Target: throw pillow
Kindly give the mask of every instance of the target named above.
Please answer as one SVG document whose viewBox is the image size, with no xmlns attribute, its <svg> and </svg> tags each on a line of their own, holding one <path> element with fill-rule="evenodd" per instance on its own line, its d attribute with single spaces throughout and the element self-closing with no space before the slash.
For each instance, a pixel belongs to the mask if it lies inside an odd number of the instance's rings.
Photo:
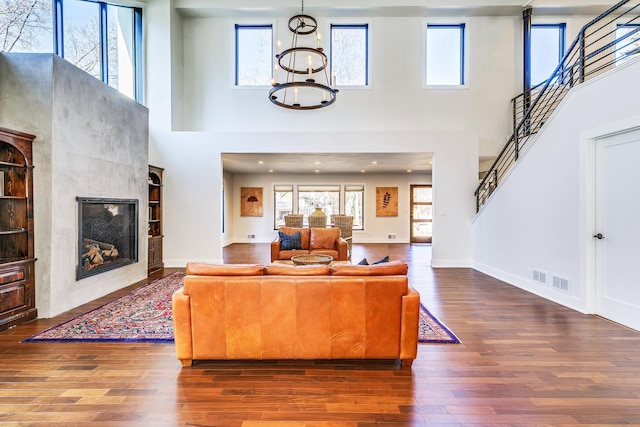
<svg viewBox="0 0 640 427">
<path fill-rule="evenodd" d="M 356 265 L 369 265 L 369 264 L 366 258 L 364 258 Z"/>
<path fill-rule="evenodd" d="M 385 257 L 371 264 L 374 265 L 382 263 L 389 262 L 390 259 L 389 256 L 385 256 Z"/>
<path fill-rule="evenodd" d="M 296 232 L 290 235 L 279 231 L 279 238 L 281 242 L 281 247 L 280 245 L 281 250 L 293 250 L 302 249 L 301 238 L 301 232 Z"/>
</svg>

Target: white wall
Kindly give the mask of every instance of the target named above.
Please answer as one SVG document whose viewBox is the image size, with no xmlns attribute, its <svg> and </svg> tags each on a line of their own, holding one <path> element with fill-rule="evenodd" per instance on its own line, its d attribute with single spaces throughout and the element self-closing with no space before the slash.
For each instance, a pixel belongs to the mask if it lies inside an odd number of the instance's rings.
<svg viewBox="0 0 640 427">
<path fill-rule="evenodd" d="M 410 193 L 410 184 L 431 184 L 431 174 L 395 174 L 359 174 L 321 175 L 254 174 L 235 174 L 233 184 L 233 242 L 271 242 L 277 235 L 277 230 L 274 230 L 273 205 L 273 185 L 361 185 L 365 185 L 364 201 L 365 205 L 364 214 L 364 230 L 354 230 L 353 239 L 354 243 L 408 243 L 410 239 L 410 220 L 409 215 Z M 264 215 L 260 217 L 240 217 L 240 195 L 241 187 L 263 187 Z M 376 187 L 398 187 L 398 217 L 376 217 Z M 395 233 L 398 237 L 392 241 L 388 240 L 387 233 Z M 247 234 L 255 234 L 255 239 L 248 239 Z"/>
<path fill-rule="evenodd" d="M 471 242 L 470 223 L 475 213 L 475 201 L 473 194 L 477 180 L 478 166 L 473 135 L 461 133 L 394 132 L 275 133 L 259 133 L 170 132 L 156 134 L 154 156 L 151 163 L 165 166 L 164 182 L 165 266 L 182 267 L 189 261 L 194 259 L 222 262 L 222 246 L 233 238 L 221 234 L 221 201 L 223 173 L 221 169 L 221 157 L 223 153 L 286 153 L 291 151 L 290 140 L 297 141 L 296 152 L 316 153 L 324 140 L 324 152 L 358 152 L 359 147 L 367 147 L 368 152 L 390 153 L 390 146 L 396 152 L 428 152 L 434 155 L 433 167 L 434 205 L 436 211 L 433 234 L 433 266 L 470 266 Z M 233 213 L 233 233 L 240 229 L 240 218 Z M 233 176 L 233 188 L 239 188 L 238 176 Z M 232 210 L 238 202 L 235 198 L 230 201 Z M 351 141 L 348 146 L 339 147 L 343 141 Z"/>
<path fill-rule="evenodd" d="M 0 118 L 3 125 L 36 135 L 34 143 L 34 214 L 36 270 L 36 305 L 40 317 L 51 317 L 145 278 L 147 274 L 147 218 L 145 213 L 148 195 L 146 180 L 148 173 L 148 112 L 146 108 L 55 55 L 49 54 L 3 54 L 0 63 L 2 74 L 0 81 Z M 138 199 L 140 212 L 138 222 L 139 262 L 76 281 L 78 222 L 76 196 L 129 199 Z"/>
<path fill-rule="evenodd" d="M 234 240 L 229 230 L 222 234 L 221 190 L 223 182 L 220 157 L 222 153 L 353 152 L 428 152 L 434 155 L 433 183 L 435 212 L 433 266 L 468 266 L 472 257 L 471 221 L 475 214 L 474 190 L 477 185 L 478 157 L 496 155 L 511 131 L 510 99 L 522 90 L 522 18 L 519 10 L 513 16 L 431 17 L 376 16 L 352 20 L 370 23 L 371 42 L 371 87 L 363 89 L 341 88 L 337 102 L 329 108 L 311 111 L 291 111 L 274 106 L 267 99 L 268 88 L 233 88 L 234 23 L 272 23 L 283 46 L 289 46 L 291 34 L 287 26 L 288 16 L 255 19 L 239 10 L 234 13 L 238 17 L 187 18 L 178 16 L 171 0 L 153 0 L 145 10 L 147 34 L 147 96 L 151 127 L 150 162 L 165 168 L 165 265 L 180 267 L 193 258 L 222 262 L 222 246 Z M 468 36 L 468 86 L 451 90 L 423 88 L 423 30 L 427 22 L 465 22 Z M 316 15 L 324 47 L 328 49 L 328 28 L 334 17 Z M 571 38 L 587 18 L 568 18 L 568 32 Z M 233 215 L 233 234 L 239 217 Z M 199 7 L 181 3 L 186 10 Z M 227 211 L 234 200 L 226 200 Z"/>
<path fill-rule="evenodd" d="M 255 23 L 246 18 L 237 20 L 222 18 L 184 19 L 184 93 L 183 130 L 214 131 L 243 131 L 249 126 L 254 132 L 285 131 L 386 131 L 393 130 L 416 131 L 462 131 L 478 134 L 480 154 L 495 153 L 495 135 L 501 133 L 499 145 L 507 132 L 500 129 L 510 124 L 509 101 L 519 89 L 520 74 L 513 67 L 513 59 L 519 48 L 519 17 L 438 18 L 437 22 L 467 22 L 469 65 L 468 85 L 461 89 L 440 90 L 423 88 L 423 30 L 428 20 L 421 18 L 364 18 L 370 25 L 371 71 L 371 87 L 364 89 L 341 88 L 336 103 L 328 109 L 301 112 L 285 110 L 270 103 L 267 96 L 269 87 L 239 88 L 233 86 L 234 59 L 234 23 Z M 288 16 L 277 20 L 263 21 L 275 24 L 276 33 L 274 37 L 282 41 L 282 46 L 289 46 L 291 36 L 287 26 Z M 328 51 L 328 30 L 332 17 L 316 17 Z M 494 46 L 488 53 L 485 46 Z"/>
<path fill-rule="evenodd" d="M 632 126 L 640 126 L 640 79 L 640 61 L 636 60 L 575 88 L 568 94 L 526 154 L 493 194 L 473 223 L 473 248 L 474 268 L 522 288 L 581 311 L 591 311 L 590 300 L 594 246 L 595 208 L 592 182 L 595 171 L 593 151 L 595 138 L 614 132 L 620 132 Z M 546 272 L 549 284 L 552 275 L 570 279 L 570 294 L 553 290 L 550 285 L 542 286 L 531 281 L 530 272 L 532 268 Z"/>
</svg>

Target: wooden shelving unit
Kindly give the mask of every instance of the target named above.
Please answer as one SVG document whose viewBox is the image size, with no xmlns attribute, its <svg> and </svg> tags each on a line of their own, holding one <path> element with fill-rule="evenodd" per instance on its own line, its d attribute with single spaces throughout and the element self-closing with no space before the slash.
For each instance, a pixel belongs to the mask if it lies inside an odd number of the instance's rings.
<svg viewBox="0 0 640 427">
<path fill-rule="evenodd" d="M 149 245 L 148 260 L 148 274 L 160 269 L 164 268 L 162 249 L 163 249 L 162 212 L 162 176 L 164 169 L 149 165 L 149 172 L 148 182 L 149 194 L 148 217 L 148 241 Z"/>
<path fill-rule="evenodd" d="M 37 310 L 35 306 L 34 251 L 32 143 L 36 136 L 0 127 L 0 331 L 36 318 Z"/>
</svg>

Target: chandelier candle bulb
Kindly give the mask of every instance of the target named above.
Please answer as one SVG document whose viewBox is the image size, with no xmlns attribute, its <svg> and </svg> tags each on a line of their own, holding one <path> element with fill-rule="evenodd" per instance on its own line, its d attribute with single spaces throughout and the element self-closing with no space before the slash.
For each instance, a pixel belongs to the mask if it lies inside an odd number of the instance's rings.
<svg viewBox="0 0 640 427">
<path fill-rule="evenodd" d="M 320 34 L 317 34 L 317 48 L 320 48 L 320 41 L 321 37 Z"/>
</svg>

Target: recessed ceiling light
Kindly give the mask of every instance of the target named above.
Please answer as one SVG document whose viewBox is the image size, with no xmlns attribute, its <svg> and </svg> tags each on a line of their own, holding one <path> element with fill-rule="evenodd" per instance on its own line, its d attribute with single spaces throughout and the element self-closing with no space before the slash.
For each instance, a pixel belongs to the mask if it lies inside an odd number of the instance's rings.
<svg viewBox="0 0 640 427">
<path fill-rule="evenodd" d="M 411 173 L 413 171 L 411 169 L 407 169 L 407 173 Z"/>
<path fill-rule="evenodd" d="M 379 163 L 376 161 L 372 161 L 372 165 L 373 164 L 375 165 Z"/>
<path fill-rule="evenodd" d="M 273 169 L 269 169 L 269 173 L 273 173 L 275 171 Z"/>
<path fill-rule="evenodd" d="M 363 173 L 367 172 L 363 169 L 359 171 L 362 173 Z"/>
<path fill-rule="evenodd" d="M 318 165 L 322 163 L 320 161 L 316 161 L 315 160 L 314 164 Z"/>
<path fill-rule="evenodd" d="M 317 169 L 316 168 L 315 173 L 319 173 L 321 171 Z"/>
<path fill-rule="evenodd" d="M 261 160 L 260 161 L 259 159 L 258 164 L 262 164 L 261 165 L 265 163 Z"/>
</svg>

